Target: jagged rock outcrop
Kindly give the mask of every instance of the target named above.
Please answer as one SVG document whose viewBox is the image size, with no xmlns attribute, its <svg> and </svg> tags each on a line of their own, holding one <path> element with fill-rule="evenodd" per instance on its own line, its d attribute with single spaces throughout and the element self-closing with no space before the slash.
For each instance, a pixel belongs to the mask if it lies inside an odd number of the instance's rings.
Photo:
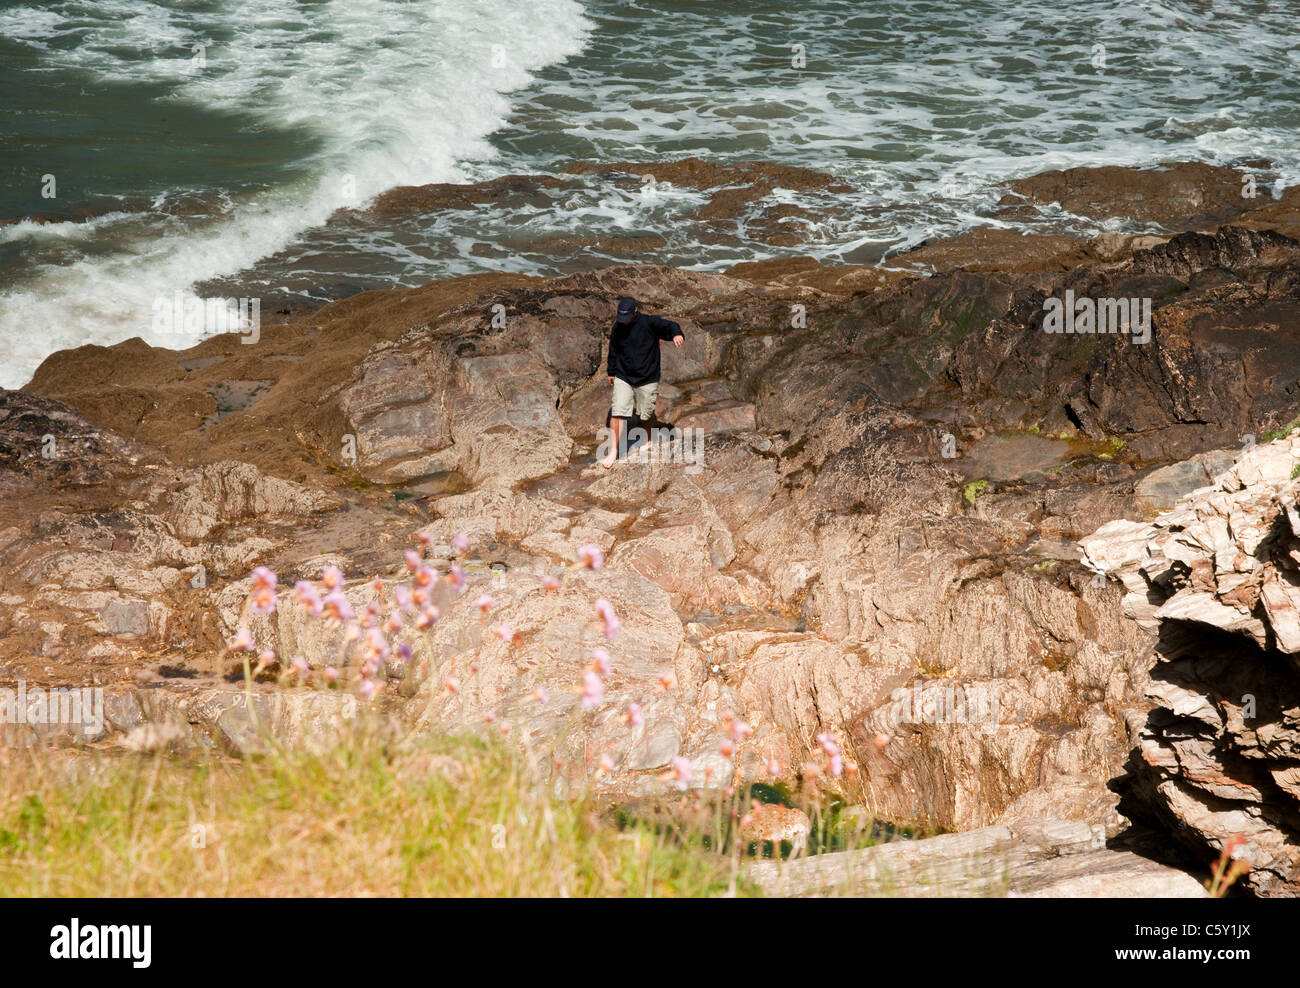
<svg viewBox="0 0 1300 988">
<path fill-rule="evenodd" d="M 79 684 L 132 676 L 142 656 L 166 651 L 170 645 L 220 647 L 219 629 L 208 610 L 207 585 L 244 574 L 277 545 L 271 530 L 287 518 L 305 519 L 340 506 L 335 495 L 269 476 L 247 463 L 221 461 L 193 469 L 177 468 L 158 448 L 137 442 L 92 422 L 67 404 L 19 391 L 0 391 L 0 598 L 0 664 L 6 679 L 23 677 Z"/>
<path fill-rule="evenodd" d="M 1046 285 L 1018 290 L 1007 281 L 1006 303 L 987 315 L 987 324 L 957 340 L 952 372 L 967 401 L 989 417 L 1007 421 L 1039 419 L 1050 432 L 1070 424 L 1093 437 L 1122 436 L 1142 459 L 1178 460 L 1215 447 L 1241 447 L 1249 434 L 1282 424 L 1295 407 L 1300 368 L 1300 300 L 1296 282 L 1300 244 L 1276 234 L 1226 227 L 1211 235 L 1188 233 L 1136 253 L 1123 264 L 1075 268 Z M 1044 302 L 1048 297 L 1063 298 L 1068 290 L 1076 298 L 1151 298 L 1151 341 L 1141 344 L 1126 334 L 1059 335 L 1043 332 Z"/>
<path fill-rule="evenodd" d="M 1136 748 L 1127 787 L 1132 798 L 1166 825 L 1177 840 L 1212 858 L 1235 836 L 1246 840 L 1233 854 L 1252 866 L 1244 881 L 1259 893 L 1300 895 L 1300 479 L 1300 430 L 1284 439 L 1255 447 L 1211 484 L 1181 498 L 1173 509 L 1151 522 L 1113 521 L 1082 542 L 1085 562 L 1124 583 L 1124 611 L 1153 636 L 1154 660 L 1142 686 L 1151 711 L 1132 710 L 1127 720 Z"/>
<path fill-rule="evenodd" d="M 342 630 L 305 619 L 286 588 L 337 565 L 358 611 L 405 573 L 401 553 L 426 539 L 429 565 L 448 577 L 453 536 L 467 534 L 465 596 L 442 596 L 434 631 L 394 633 L 413 652 L 376 701 L 412 730 L 517 731 L 536 752 L 558 745 L 557 781 L 589 780 L 614 800 L 676 791 L 665 770 L 681 757 L 697 789 L 768 776 L 810 784 L 823 732 L 836 734 L 850 772 L 819 780 L 884 817 L 963 829 L 1060 816 L 1113 832 L 1122 826 L 1111 789 L 1132 746 L 1122 718 L 1142 706 L 1150 632 L 1121 614 L 1118 586 L 1096 583 L 1072 543 L 1105 522 L 1139 516 L 1196 483 L 1248 434 L 1291 419 L 1295 411 L 1298 245 L 1258 226 L 1075 247 L 1063 241 L 1042 267 L 1024 263 L 1033 242 L 974 234 L 948 252 L 925 246 L 936 275 L 764 263 L 726 275 L 633 264 L 549 279 L 487 274 L 396 292 L 366 292 L 284 325 L 266 325 L 257 347 L 217 337 L 179 354 L 133 342 L 51 356 L 16 403 L 31 411 L 0 480 L 22 496 L 5 502 L 0 544 L 5 659 L 31 676 L 192 676 L 218 694 L 233 662 L 224 645 L 247 622 L 257 643 L 320 674 L 347 649 Z M 607 472 L 593 462 L 609 399 L 601 361 L 612 299 L 626 292 L 684 325 L 687 347 L 666 350 L 659 418 L 705 436 L 698 457 L 655 462 L 646 449 Z M 1043 332 L 1043 300 L 1065 293 L 1153 297 L 1152 342 Z M 582 712 L 578 692 L 592 648 L 605 643 L 590 604 L 600 594 L 624 617 L 603 693 Z M 63 432 L 90 451 L 58 474 L 32 452 L 54 407 L 51 396 L 78 408 Z M 248 620 L 248 569 L 261 563 L 280 575 L 280 609 Z M 552 593 L 542 584 L 586 544 L 600 547 L 607 562 Z M 754 728 L 725 755 L 719 738 L 728 713 Z M 222 411 L 213 395 L 245 394 L 246 405 Z M 483 592 L 496 598 L 490 625 L 474 603 Z M 701 188 L 724 174 L 699 170 Z"/>
</svg>

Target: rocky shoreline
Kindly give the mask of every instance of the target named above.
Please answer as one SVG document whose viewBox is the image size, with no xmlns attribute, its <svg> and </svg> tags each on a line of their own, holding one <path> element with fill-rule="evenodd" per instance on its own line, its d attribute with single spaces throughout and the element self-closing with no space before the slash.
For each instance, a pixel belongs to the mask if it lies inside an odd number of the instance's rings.
<svg viewBox="0 0 1300 988">
<path fill-rule="evenodd" d="M 133 342 L 54 353 L 23 390 L 0 393 L 0 678 L 40 686 L 100 684 L 112 701 L 99 745 L 144 738 L 143 724 L 169 724 L 166 743 L 246 751 L 248 711 L 230 652 L 253 566 L 270 567 L 284 588 L 338 566 L 353 607 L 375 599 L 370 583 L 404 578 L 403 551 L 415 548 L 440 575 L 461 566 L 469 592 L 440 599 L 441 617 L 372 701 L 403 731 L 516 729 L 534 746 L 556 743 L 556 783 L 592 780 L 614 803 L 659 798 L 680 788 L 664 777 L 682 759 L 697 790 L 771 779 L 807 784 L 824 733 L 836 736 L 849 771 L 815 783 L 880 818 L 957 831 L 1072 820 L 1117 841 L 1132 825 L 1179 830 L 1189 868 L 1204 867 L 1239 833 L 1255 893 L 1296 895 L 1296 750 L 1290 606 L 1263 576 L 1226 623 L 1204 606 L 1162 621 L 1168 579 L 1143 560 L 1160 551 L 1228 595 L 1255 578 L 1255 566 L 1169 554 L 1171 523 L 1156 519 L 1229 468 L 1250 502 L 1236 507 L 1265 533 L 1295 512 L 1289 441 L 1265 442 L 1300 411 L 1300 187 L 1275 200 L 1244 198 L 1242 172 L 1182 163 L 1160 171 L 1071 169 L 1013 183 L 1000 207 L 1008 224 L 1030 211 L 1060 210 L 1117 227 L 1093 238 L 992 226 L 871 265 L 828 267 L 807 257 L 742 264 L 721 275 L 632 263 L 549 278 L 487 274 L 356 296 L 263 326 L 256 346 L 226 335 L 177 352 Z M 700 467 L 629 460 L 607 473 L 593 463 L 608 399 L 601 359 L 611 300 L 624 293 L 682 323 L 689 346 L 665 353 L 659 417 L 705 436 Z M 1215 691 L 1193 712 L 1150 685 L 1178 655 L 1163 644 L 1169 623 L 1249 681 L 1273 732 L 1242 726 Z M 703 210 L 720 230 L 740 213 L 787 219 L 770 193 L 787 181 L 835 192 L 811 176 L 720 167 L 678 162 L 671 180 L 713 191 Z M 1150 298 L 1152 339 L 1043 332 L 1044 299 Z M 288 737 L 327 734 L 349 692 L 280 687 L 259 683 L 260 718 Z M 249 624 L 258 648 L 302 658 L 314 676 L 336 660 L 338 646 L 283 595 L 281 606 Z M 610 601 L 623 625 L 603 694 L 573 733 L 583 668 L 601 637 L 590 610 L 594 598 Z M 394 190 L 376 210 L 440 209 L 518 188 Z M 1273 542 L 1236 538 L 1236 551 L 1279 575 L 1290 571 Z M 474 602 L 485 592 L 512 635 L 491 636 Z M 1219 766 L 1232 782 L 1204 780 L 1225 744 L 1250 772 Z M 603 568 L 570 570 L 577 547 L 601 549 Z M 1232 799 L 1234 817 L 1199 818 L 1207 799 Z M 752 728 L 724 755 L 728 716 Z M 1120 548 L 1097 547 L 1126 524 Z M 557 592 L 545 578 L 570 572 Z"/>
</svg>

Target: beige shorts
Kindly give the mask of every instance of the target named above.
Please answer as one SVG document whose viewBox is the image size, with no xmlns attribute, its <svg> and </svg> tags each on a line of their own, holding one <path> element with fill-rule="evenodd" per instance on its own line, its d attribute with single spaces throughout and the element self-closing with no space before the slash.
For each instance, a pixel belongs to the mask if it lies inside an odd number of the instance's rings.
<svg viewBox="0 0 1300 988">
<path fill-rule="evenodd" d="M 635 387 L 615 376 L 613 388 L 611 416 L 629 419 L 635 412 L 636 417 L 644 421 L 650 419 L 654 411 L 659 385 L 658 381 Z"/>
</svg>

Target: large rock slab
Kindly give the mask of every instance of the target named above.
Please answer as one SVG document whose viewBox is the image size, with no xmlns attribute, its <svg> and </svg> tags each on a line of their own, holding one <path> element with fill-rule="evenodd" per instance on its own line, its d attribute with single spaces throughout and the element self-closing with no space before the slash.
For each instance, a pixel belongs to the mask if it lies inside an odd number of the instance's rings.
<svg viewBox="0 0 1300 988">
<path fill-rule="evenodd" d="M 1070 213 L 1098 220 L 1121 220 L 1178 230 L 1227 221 L 1256 204 L 1243 196 L 1243 174 L 1235 169 L 1194 162 L 1164 163 L 1158 168 L 1138 170 L 1120 166 L 1082 167 L 1044 172 L 1008 183 L 1010 192 L 998 205 L 1011 210 L 1026 202 L 1042 206 L 1052 204 Z"/>
<path fill-rule="evenodd" d="M 916 840 L 897 840 L 855 851 L 828 853 L 778 862 L 757 862 L 748 866 L 747 873 L 769 896 L 852 895 L 903 897 L 967 897 L 978 896 L 1188 898 L 1207 898 L 1207 892 L 1191 875 L 1124 851 L 1106 849 L 1104 832 L 1076 821 L 1046 819 L 1020 825 L 992 827 Z"/>
</svg>

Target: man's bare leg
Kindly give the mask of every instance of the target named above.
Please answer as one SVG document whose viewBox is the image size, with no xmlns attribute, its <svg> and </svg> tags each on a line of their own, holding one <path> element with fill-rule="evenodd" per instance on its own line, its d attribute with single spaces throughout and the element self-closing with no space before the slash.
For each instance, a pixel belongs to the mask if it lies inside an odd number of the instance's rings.
<svg viewBox="0 0 1300 988">
<path fill-rule="evenodd" d="M 617 459 L 620 443 L 620 434 L 623 421 L 620 417 L 614 416 L 610 418 L 610 449 L 605 458 L 600 461 L 600 465 L 607 469 L 612 468 Z"/>
</svg>

